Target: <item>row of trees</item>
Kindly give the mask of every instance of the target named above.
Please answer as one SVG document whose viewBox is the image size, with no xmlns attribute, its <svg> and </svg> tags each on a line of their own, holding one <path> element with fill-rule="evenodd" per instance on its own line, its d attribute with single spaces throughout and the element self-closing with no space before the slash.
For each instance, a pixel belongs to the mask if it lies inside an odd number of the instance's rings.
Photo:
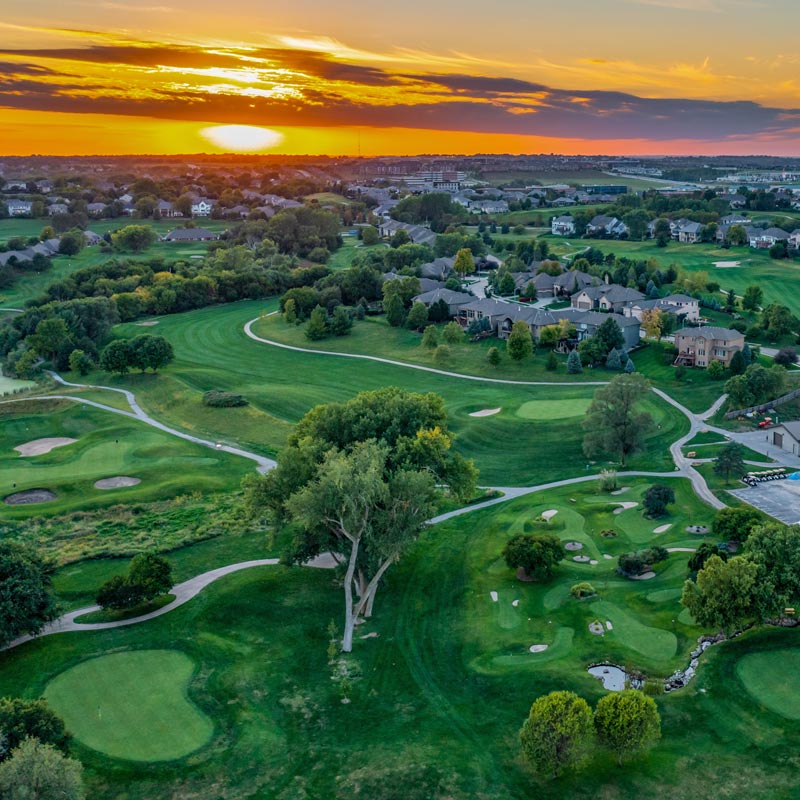
<svg viewBox="0 0 800 800">
<path fill-rule="evenodd" d="M 102 585 L 96 597 L 96 603 L 105 609 L 124 609 L 148 602 L 169 592 L 173 584 L 171 565 L 165 558 L 154 553 L 143 553 L 134 557 L 130 563 L 126 574 L 113 576 Z"/>
<path fill-rule="evenodd" d="M 174 360 L 174 352 L 171 344 L 165 337 L 147 334 L 143 334 L 130 339 L 114 340 L 105 347 L 101 354 L 99 364 L 102 370 L 124 376 L 131 369 L 137 369 L 143 372 L 150 368 L 154 373 Z"/>
</svg>

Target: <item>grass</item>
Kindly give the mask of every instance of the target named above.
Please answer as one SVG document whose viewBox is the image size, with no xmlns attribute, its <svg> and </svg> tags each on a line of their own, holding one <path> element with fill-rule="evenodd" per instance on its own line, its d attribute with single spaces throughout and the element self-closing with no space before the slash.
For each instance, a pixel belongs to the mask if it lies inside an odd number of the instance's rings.
<svg viewBox="0 0 800 800">
<path fill-rule="evenodd" d="M 165 650 L 140 650 L 132 652 L 110 654 L 86 661 L 65 671 L 48 684 L 44 694 L 51 706 L 64 720 L 68 728 L 81 744 L 114 758 L 146 762 L 167 761 L 184 757 L 206 744 L 213 732 L 213 722 L 187 698 L 187 689 L 195 669 L 194 663 L 184 652 Z"/>
<path fill-rule="evenodd" d="M 452 430 L 458 435 L 458 449 L 476 462 L 485 485 L 527 485 L 586 473 L 586 460 L 582 452 L 582 431 L 576 418 L 556 420 L 527 420 L 516 416 L 516 410 L 529 400 L 589 401 L 595 388 L 584 386 L 515 386 L 452 378 L 391 365 L 322 355 L 293 352 L 248 340 L 243 331 L 243 324 L 274 305 L 250 301 L 161 318 L 157 330 L 172 342 L 177 360 L 160 375 L 130 375 L 120 379 L 96 372 L 85 380 L 133 389 L 143 408 L 160 420 L 192 433 L 272 455 L 282 447 L 292 427 L 313 405 L 348 399 L 360 391 L 393 385 L 412 391 L 437 393 L 444 397 Z M 630 469 L 673 469 L 667 446 L 689 425 L 683 415 L 653 395 L 642 404 L 660 426 L 647 438 L 645 450 L 629 463 Z M 251 405 L 228 410 L 203 406 L 202 393 L 211 389 L 232 390 L 244 395 Z M 474 418 L 468 415 L 476 410 L 499 407 L 504 411 L 492 417 Z M 134 335 L 141 330 L 132 324 L 118 327 L 120 335 Z M 331 347 L 346 346 L 349 337 L 325 341 Z M 537 356 L 526 367 L 534 371 L 543 359 Z M 600 470 L 608 462 L 600 460 L 589 468 Z"/>
<path fill-rule="evenodd" d="M 78 510 L 84 511 L 123 502 L 132 503 L 163 499 L 194 491 L 211 492 L 233 489 L 252 466 L 245 460 L 176 438 L 137 421 L 77 403 L 33 401 L 0 406 L 5 446 L 0 453 L 0 491 L 3 495 L 34 488 L 47 488 L 56 493 L 57 500 L 35 505 L 1 506 L 0 519 L 21 520 Z M 23 457 L 12 448 L 32 440 L 47 437 L 68 437 L 79 441 L 39 456 Z M 140 477 L 141 483 L 132 487 L 99 491 L 92 486 L 96 480 L 117 475 Z"/>
<path fill-rule="evenodd" d="M 584 415 L 591 402 L 588 398 L 561 401 L 539 400 L 528 401 L 516 410 L 517 416 L 524 419 L 546 420 L 562 419 L 580 417 Z"/>
<path fill-rule="evenodd" d="M 171 594 L 166 594 L 149 601 L 140 603 L 134 606 L 123 609 L 102 609 L 88 613 L 76 618 L 77 622 L 84 624 L 112 622 L 136 618 L 156 611 L 172 602 L 176 597 Z"/>
<path fill-rule="evenodd" d="M 750 653 L 742 657 L 736 665 L 736 673 L 751 697 L 767 709 L 790 720 L 796 721 L 800 720 L 800 698 L 790 677 L 796 675 L 800 664 L 800 652 L 793 650 Z"/>
<path fill-rule="evenodd" d="M 684 664 L 700 630 L 679 620 L 677 595 L 686 572 L 686 554 L 672 554 L 658 577 L 648 582 L 624 581 L 613 574 L 613 561 L 601 561 L 596 568 L 564 561 L 552 582 L 543 585 L 518 583 L 498 555 L 506 538 L 531 526 L 545 508 L 560 510 L 550 525 L 562 538 L 582 537 L 614 555 L 635 545 L 641 528 L 654 527 L 637 510 L 614 516 L 607 497 L 586 486 L 518 500 L 434 527 L 389 574 L 376 606 L 376 617 L 359 631 L 380 633 L 379 638 L 356 639 L 354 654 L 346 662 L 353 677 L 346 705 L 328 664 L 326 627 L 340 616 L 341 590 L 326 571 L 267 566 L 228 576 L 179 609 L 147 623 L 109 631 L 51 636 L 1 655 L 0 693 L 31 697 L 52 693 L 53 679 L 79 665 L 98 665 L 97 681 L 82 681 L 81 720 L 67 722 L 77 737 L 75 753 L 84 764 L 90 797 L 102 800 L 166 800 L 178 789 L 184 797 L 379 797 L 388 800 L 508 800 L 600 797 L 627 800 L 653 795 L 682 800 L 709 783 L 720 796 L 790 798 L 795 781 L 794 754 L 800 746 L 800 725 L 764 707 L 745 690 L 735 665 L 748 652 L 793 652 L 797 632 L 784 629 L 761 629 L 709 650 L 689 688 L 657 699 L 663 723 L 663 737 L 651 751 L 619 769 L 610 755 L 594 750 L 586 770 L 552 782 L 529 775 L 518 757 L 517 731 L 535 697 L 554 689 L 572 689 L 594 704 L 605 692 L 584 669 L 597 659 L 638 666 L 655 676 Z M 143 670 L 118 670 L 96 658 L 104 654 L 136 655 L 142 651 L 181 651 L 196 665 L 188 696 L 215 729 L 206 745 L 180 761 L 146 764 L 110 757 L 102 753 L 114 739 L 126 750 L 160 740 L 149 720 L 118 718 L 112 730 L 95 726 L 96 697 L 103 692 L 102 718 L 111 713 L 107 684 Z M 679 500 L 671 509 L 673 528 L 657 541 L 676 546 L 689 540 L 680 532 L 686 522 L 707 522 L 713 513 L 695 498 L 686 481 L 673 481 Z M 169 701 L 179 695 L 173 673 L 156 670 L 148 670 L 147 691 Z M 569 597 L 568 586 L 587 577 L 598 589 L 599 599 L 582 603 Z M 615 628 L 601 637 L 590 636 L 586 624 L 601 614 L 612 620 Z M 638 499 L 647 484 L 633 481 L 624 499 Z M 613 524 L 619 533 L 615 540 L 598 539 L 598 530 Z M 530 655 L 526 648 L 536 641 L 551 643 L 548 652 Z M 127 712 L 129 695 L 118 693 L 113 703 Z M 491 602 L 490 590 L 498 591 L 499 603 Z M 141 703 L 159 711 L 148 697 Z"/>
<path fill-rule="evenodd" d="M 35 383 L 31 381 L 14 379 L 0 374 L 0 396 L 6 395 L 10 395 L 35 386 Z"/>
</svg>

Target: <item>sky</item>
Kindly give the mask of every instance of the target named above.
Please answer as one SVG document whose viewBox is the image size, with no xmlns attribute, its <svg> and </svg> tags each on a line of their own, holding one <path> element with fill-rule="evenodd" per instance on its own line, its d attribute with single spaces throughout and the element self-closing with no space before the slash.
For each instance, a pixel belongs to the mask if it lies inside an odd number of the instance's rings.
<svg viewBox="0 0 800 800">
<path fill-rule="evenodd" d="M 796 45 L 800 8 L 798 0 L 557 0 L 405 0 L 401 3 L 306 0 L 279 3 L 260 0 L 140 0 L 28 0 L 10 5 L 0 18 L 0 155 L 240 152 L 347 155 L 410 155 L 424 153 L 751 154 L 800 155 L 800 53 Z"/>
</svg>

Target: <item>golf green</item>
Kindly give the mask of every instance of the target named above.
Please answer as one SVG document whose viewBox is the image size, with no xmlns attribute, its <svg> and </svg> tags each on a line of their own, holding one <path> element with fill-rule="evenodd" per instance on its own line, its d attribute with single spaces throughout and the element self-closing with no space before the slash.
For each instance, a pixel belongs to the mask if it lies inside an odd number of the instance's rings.
<svg viewBox="0 0 800 800">
<path fill-rule="evenodd" d="M 800 650 L 786 650 L 749 653 L 740 658 L 736 666 L 736 674 L 752 698 L 771 711 L 791 720 L 800 720 L 800 697 L 797 692 L 792 679 L 800 669 Z"/>
<path fill-rule="evenodd" d="M 207 743 L 213 733 L 213 723 L 187 698 L 187 688 L 195 667 L 194 662 L 182 652 L 170 650 L 140 650 L 103 656 L 80 663 L 57 676 L 47 686 L 45 696 L 55 711 L 64 719 L 68 729 L 84 745 L 112 757 L 137 761 L 164 761 L 182 758 Z"/>
<path fill-rule="evenodd" d="M 524 419 L 543 420 L 562 419 L 584 415 L 591 402 L 591 398 L 566 398 L 561 400 L 532 400 L 524 403 L 516 410 L 516 416 Z"/>
</svg>

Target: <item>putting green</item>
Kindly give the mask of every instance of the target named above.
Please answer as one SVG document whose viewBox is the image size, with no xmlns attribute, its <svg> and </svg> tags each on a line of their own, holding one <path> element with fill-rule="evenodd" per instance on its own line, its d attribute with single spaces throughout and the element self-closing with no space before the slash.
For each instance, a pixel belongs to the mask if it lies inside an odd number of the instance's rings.
<svg viewBox="0 0 800 800">
<path fill-rule="evenodd" d="M 194 670 L 194 663 L 185 653 L 169 650 L 141 650 L 103 656 L 80 663 L 57 676 L 47 686 L 44 697 L 64 720 L 68 729 L 83 744 L 110 757 L 139 761 L 164 761 L 181 758 L 206 744 L 213 734 L 213 723 L 187 698 L 187 688 Z"/>
<path fill-rule="evenodd" d="M 524 419 L 541 420 L 552 420 L 583 416 L 591 403 L 591 398 L 576 398 L 566 399 L 560 400 L 532 400 L 524 403 L 516 410 L 516 416 Z"/>
<path fill-rule="evenodd" d="M 740 658 L 736 666 L 736 674 L 752 698 L 771 711 L 791 720 L 800 720 L 800 696 L 797 692 L 792 677 L 796 675 L 800 669 L 800 650 L 776 650 L 774 651 L 749 653 Z"/>
<path fill-rule="evenodd" d="M 656 661 L 665 661 L 675 656 L 677 649 L 677 638 L 671 631 L 660 629 L 642 624 L 633 614 L 610 602 L 603 600 L 592 603 L 591 608 L 591 615 L 602 620 L 611 620 L 613 627 L 606 635 L 611 636 L 622 645 Z"/>
</svg>

